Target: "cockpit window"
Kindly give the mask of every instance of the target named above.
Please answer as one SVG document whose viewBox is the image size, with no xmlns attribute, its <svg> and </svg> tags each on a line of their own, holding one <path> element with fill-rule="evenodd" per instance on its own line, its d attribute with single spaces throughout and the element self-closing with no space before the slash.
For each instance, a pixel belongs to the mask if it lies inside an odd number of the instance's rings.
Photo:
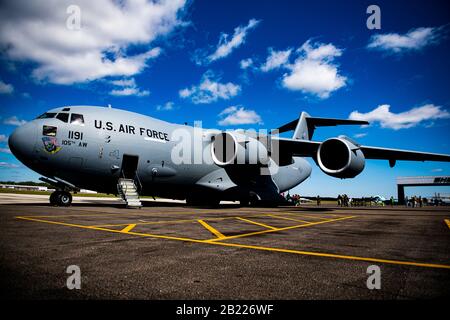
<svg viewBox="0 0 450 320">
<path fill-rule="evenodd" d="M 43 119 L 54 118 L 56 115 L 56 113 L 47 113 L 47 112 L 37 117 L 36 119 Z"/>
<path fill-rule="evenodd" d="M 69 113 L 57 113 L 59 114 L 55 117 L 58 119 L 62 121 L 67 123 L 69 119 Z"/>
<path fill-rule="evenodd" d="M 70 123 L 72 124 L 79 125 L 83 125 L 84 123 L 84 118 L 82 114 L 71 113 L 71 119 Z"/>
</svg>

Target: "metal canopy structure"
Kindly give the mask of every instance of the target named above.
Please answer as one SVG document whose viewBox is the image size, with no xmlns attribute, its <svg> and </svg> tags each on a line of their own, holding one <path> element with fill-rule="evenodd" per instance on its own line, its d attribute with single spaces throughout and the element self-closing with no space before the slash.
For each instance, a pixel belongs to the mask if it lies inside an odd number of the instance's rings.
<svg viewBox="0 0 450 320">
<path fill-rule="evenodd" d="M 405 204 L 405 198 L 404 187 L 411 187 L 434 186 L 450 186 L 450 176 L 418 176 L 414 177 L 397 177 L 397 184 L 398 198 L 399 204 Z"/>
</svg>

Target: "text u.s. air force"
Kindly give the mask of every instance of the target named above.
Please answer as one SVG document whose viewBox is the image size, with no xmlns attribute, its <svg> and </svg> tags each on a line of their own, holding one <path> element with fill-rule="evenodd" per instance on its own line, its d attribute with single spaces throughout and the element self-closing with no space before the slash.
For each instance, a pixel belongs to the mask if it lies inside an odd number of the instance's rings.
<svg viewBox="0 0 450 320">
<path fill-rule="evenodd" d="M 126 124 L 120 124 L 116 125 L 109 121 L 104 122 L 103 120 L 95 120 L 94 125 L 96 129 L 122 133 L 136 135 L 145 136 L 149 138 L 157 139 L 165 141 L 169 141 L 168 133 L 152 129 L 142 127 L 136 128 L 135 126 Z"/>
</svg>

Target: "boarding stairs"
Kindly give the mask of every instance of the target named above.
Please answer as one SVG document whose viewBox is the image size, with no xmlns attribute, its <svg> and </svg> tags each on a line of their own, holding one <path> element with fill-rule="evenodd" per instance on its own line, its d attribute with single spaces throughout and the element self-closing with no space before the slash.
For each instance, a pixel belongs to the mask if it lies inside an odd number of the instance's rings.
<svg viewBox="0 0 450 320">
<path fill-rule="evenodd" d="M 135 183 L 133 179 L 119 178 L 117 186 L 118 192 L 121 197 L 125 202 L 127 206 L 127 207 L 134 208 L 138 208 L 142 207 L 142 204 L 140 200 L 138 190 Z"/>
</svg>

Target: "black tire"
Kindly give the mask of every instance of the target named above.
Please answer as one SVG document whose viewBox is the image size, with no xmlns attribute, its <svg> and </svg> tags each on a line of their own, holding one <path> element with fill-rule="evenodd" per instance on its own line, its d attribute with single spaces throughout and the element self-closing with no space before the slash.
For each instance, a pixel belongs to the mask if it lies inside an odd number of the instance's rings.
<svg viewBox="0 0 450 320">
<path fill-rule="evenodd" d="M 52 193 L 51 194 L 49 200 L 50 204 L 53 206 L 59 205 L 58 204 L 58 199 L 60 195 L 60 191 L 56 191 Z"/>
<path fill-rule="evenodd" d="M 218 207 L 220 203 L 220 199 L 215 198 L 207 199 L 201 199 L 197 197 L 193 197 L 191 196 L 186 198 L 186 202 L 187 206 L 200 207 L 205 207 L 214 208 Z"/>
<path fill-rule="evenodd" d="M 239 201 L 241 207 L 249 207 L 250 205 L 250 199 L 248 198 L 241 198 Z"/>
<path fill-rule="evenodd" d="M 192 197 L 187 197 L 186 200 L 186 205 L 189 206 L 193 206 L 195 205 L 194 200 Z"/>
<path fill-rule="evenodd" d="M 220 204 L 220 199 L 214 199 L 216 198 L 212 199 L 211 199 L 207 201 L 206 206 L 213 208 L 218 208 Z"/>
<path fill-rule="evenodd" d="M 251 195 L 249 201 L 249 206 L 252 207 L 258 207 L 261 203 L 261 202 L 256 195 Z"/>
<path fill-rule="evenodd" d="M 59 206 L 70 206 L 70 205 L 72 202 L 72 194 L 71 196 L 70 192 L 67 192 L 63 191 L 65 192 L 61 192 L 57 198 L 57 201 Z"/>
</svg>

